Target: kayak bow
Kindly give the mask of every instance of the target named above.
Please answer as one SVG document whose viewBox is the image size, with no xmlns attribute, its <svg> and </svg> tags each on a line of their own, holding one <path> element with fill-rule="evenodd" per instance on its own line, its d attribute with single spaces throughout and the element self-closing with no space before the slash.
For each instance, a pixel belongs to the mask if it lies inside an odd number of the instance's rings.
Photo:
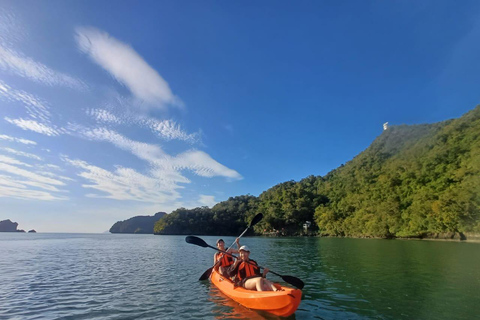
<svg viewBox="0 0 480 320">
<path fill-rule="evenodd" d="M 300 303 L 302 295 L 302 290 L 281 286 L 280 284 L 275 283 L 275 286 L 281 291 L 257 291 L 244 289 L 243 287 L 235 287 L 231 280 L 221 275 L 215 270 L 213 270 L 211 276 L 212 283 L 222 292 L 229 297 L 247 308 L 255 310 L 264 311 L 278 316 L 285 317 L 292 315 L 297 309 Z"/>
</svg>

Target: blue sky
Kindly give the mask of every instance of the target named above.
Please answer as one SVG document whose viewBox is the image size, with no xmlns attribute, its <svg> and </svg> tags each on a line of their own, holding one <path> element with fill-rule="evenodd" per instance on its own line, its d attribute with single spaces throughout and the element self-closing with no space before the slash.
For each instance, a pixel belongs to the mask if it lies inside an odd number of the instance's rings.
<svg viewBox="0 0 480 320">
<path fill-rule="evenodd" d="M 0 220 L 10 219 L 19 223 L 19 228 L 48 232 L 104 232 L 115 222 L 137 215 L 151 215 L 158 211 L 170 212 L 179 207 L 211 206 L 232 196 L 247 194 L 256 195 L 280 182 L 301 179 L 309 175 L 324 175 L 364 150 L 382 131 L 382 125 L 430 123 L 460 116 L 480 103 L 480 3 L 476 1 L 434 1 L 46 1 L 0 1 Z"/>
</svg>

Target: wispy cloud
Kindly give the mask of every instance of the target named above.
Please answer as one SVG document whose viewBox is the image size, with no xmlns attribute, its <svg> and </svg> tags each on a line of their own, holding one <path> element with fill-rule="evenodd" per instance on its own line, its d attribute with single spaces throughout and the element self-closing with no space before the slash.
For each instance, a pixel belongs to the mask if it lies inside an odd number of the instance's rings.
<svg viewBox="0 0 480 320">
<path fill-rule="evenodd" d="M 85 90 L 87 87 L 85 83 L 80 80 L 52 69 L 41 63 L 37 62 L 32 59 L 21 54 L 9 48 L 5 47 L 0 44 L 0 69 L 7 72 L 23 77 L 48 86 L 62 86 L 81 90 Z"/>
<path fill-rule="evenodd" d="M 121 118 L 118 117 L 112 113 L 107 110 L 103 109 L 98 109 L 92 108 L 94 109 L 87 109 L 87 115 L 91 116 L 93 118 L 97 121 L 102 123 L 106 123 L 121 124 L 122 122 Z"/>
<path fill-rule="evenodd" d="M 12 119 L 8 117 L 3 118 L 8 122 L 15 125 L 24 130 L 34 131 L 35 132 L 43 134 L 49 136 L 58 136 L 61 132 L 61 130 L 55 128 L 42 123 L 38 122 L 34 120 L 22 119 L 23 118 L 16 119 Z"/>
<path fill-rule="evenodd" d="M 46 102 L 39 98 L 33 95 L 21 90 L 17 90 L 12 88 L 0 80 L 0 98 L 1 98 L 10 102 L 18 102 L 25 107 L 28 115 L 33 118 L 41 121 L 46 122 L 50 121 L 51 114 L 49 110 L 49 107 Z"/>
<path fill-rule="evenodd" d="M 28 145 L 35 145 L 38 144 L 34 141 L 29 140 L 21 138 L 18 138 L 6 135 L 0 135 L 0 140 L 4 140 L 14 142 L 20 143 Z"/>
<path fill-rule="evenodd" d="M 193 144 L 200 140 L 200 133 L 187 133 L 176 121 L 169 119 L 162 120 L 135 113 L 129 112 L 126 110 L 120 110 L 123 106 L 117 106 L 117 108 L 111 108 L 113 111 L 99 108 L 91 108 L 86 110 L 86 114 L 92 118 L 97 122 L 109 125 L 122 125 L 120 124 L 134 125 L 151 130 L 156 135 L 160 138 L 166 141 L 177 140 L 184 141 Z"/>
<path fill-rule="evenodd" d="M 28 167 L 32 167 L 32 166 L 26 163 L 22 162 L 18 160 L 4 155 L 0 155 L 0 162 L 1 162 L 14 165 L 20 165 Z"/>
<path fill-rule="evenodd" d="M 112 37 L 107 33 L 91 27 L 88 28 L 82 27 L 76 29 L 76 41 L 81 51 L 87 54 L 96 63 L 106 70 L 118 81 L 126 86 L 132 93 L 137 98 L 147 103 L 151 107 L 164 108 L 168 105 L 179 106 L 183 105 L 180 99 L 173 94 L 168 83 L 162 78 L 158 72 L 154 69 L 130 46 Z"/>
<path fill-rule="evenodd" d="M 150 176 L 144 175 L 130 168 L 118 167 L 113 171 L 109 171 L 80 160 L 74 160 L 64 157 L 64 161 L 82 170 L 78 175 L 91 183 L 82 185 L 85 188 L 90 188 L 101 192 L 101 194 L 88 194 L 89 197 L 107 198 L 119 200 L 130 200 L 155 203 L 166 203 L 174 201 L 180 197 L 177 191 L 168 187 L 160 180 Z"/>
<path fill-rule="evenodd" d="M 159 146 L 132 140 L 112 130 L 104 128 L 97 128 L 95 129 L 86 129 L 79 132 L 86 138 L 99 141 L 107 141 L 122 149 L 130 152 L 143 160 L 147 161 L 153 166 L 171 171 L 172 169 L 176 171 L 189 170 L 200 176 L 206 177 L 221 176 L 236 179 L 241 179 L 242 177 L 237 171 L 230 169 L 214 160 L 205 152 L 197 150 L 190 150 L 182 153 L 176 156 L 171 156 L 165 153 Z"/>
<path fill-rule="evenodd" d="M 243 178 L 238 172 L 223 165 L 218 162 L 212 158 L 206 153 L 202 151 L 198 150 L 191 150 L 180 154 L 175 157 L 171 157 L 170 161 L 173 165 L 176 170 L 190 170 L 199 176 L 208 177 L 221 176 L 238 180 Z"/>
<path fill-rule="evenodd" d="M 44 174 L 40 174 L 34 171 L 34 167 L 10 157 L 0 155 L 0 172 L 5 173 L 0 175 L 0 197 L 5 197 L 21 199 L 46 200 L 64 200 L 68 198 L 63 195 L 58 195 L 58 193 L 64 193 L 65 191 L 58 188 L 63 188 L 66 184 L 58 179 L 55 175 L 48 173 L 50 177 Z M 26 168 L 20 168 L 19 166 L 28 167 Z"/>
<path fill-rule="evenodd" d="M 132 140 L 115 131 L 104 128 L 97 128 L 91 129 L 79 126 L 73 129 L 81 136 L 89 140 L 109 142 L 117 147 L 130 153 L 147 162 L 151 169 L 145 174 L 141 174 L 131 169 L 120 167 L 114 172 L 99 168 L 79 160 L 66 160 L 71 164 L 83 170 L 79 175 L 93 183 L 83 186 L 105 192 L 107 198 L 152 201 L 159 204 L 163 201 L 173 201 L 180 197 L 177 190 L 183 188 L 183 184 L 190 183 L 189 179 L 181 173 L 186 170 L 203 177 L 223 176 L 232 179 L 243 179 L 239 173 L 217 162 L 204 152 L 196 150 L 190 150 L 175 156 L 168 155 L 160 146 Z M 154 188 L 164 196 L 151 197 L 152 191 L 146 191 L 142 185 Z M 133 193 L 124 190 L 130 190 L 130 186 L 138 185 Z M 144 190 L 146 195 L 141 195 Z M 133 181 L 137 178 L 139 182 Z"/>
<path fill-rule="evenodd" d="M 4 148 L 2 149 L 8 152 L 16 155 L 33 159 L 38 160 L 42 160 L 42 158 L 34 154 L 29 153 L 21 151 L 16 150 L 11 148 Z"/>
<path fill-rule="evenodd" d="M 142 121 L 144 125 L 148 127 L 156 134 L 161 138 L 167 140 L 180 140 L 192 143 L 199 141 L 199 134 L 197 133 L 189 134 L 182 130 L 179 124 L 172 120 L 160 120 L 149 118 Z"/>
</svg>

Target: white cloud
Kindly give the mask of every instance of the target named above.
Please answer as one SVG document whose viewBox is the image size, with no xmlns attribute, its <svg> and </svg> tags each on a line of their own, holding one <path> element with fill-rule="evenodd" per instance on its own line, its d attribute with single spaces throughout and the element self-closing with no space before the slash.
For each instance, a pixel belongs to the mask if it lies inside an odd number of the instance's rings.
<svg viewBox="0 0 480 320">
<path fill-rule="evenodd" d="M 215 196 L 205 195 L 200 195 L 199 199 L 198 201 L 201 206 L 213 207 L 217 202 L 214 197 Z"/>
<path fill-rule="evenodd" d="M 236 170 L 230 169 L 214 160 L 206 153 L 202 151 L 196 150 L 190 150 L 179 155 L 173 158 L 172 161 L 173 164 L 177 170 L 187 169 L 191 170 L 200 176 L 207 177 L 220 176 L 227 177 L 233 179 L 242 179 L 242 177 Z"/>
<path fill-rule="evenodd" d="M 21 103 L 26 109 L 29 116 L 35 119 L 45 122 L 49 122 L 51 114 L 48 105 L 43 101 L 39 98 L 24 91 L 20 90 L 16 90 L 1 81 L 0 82 L 0 97 L 8 101 L 16 101 Z"/>
<path fill-rule="evenodd" d="M 10 186 L 2 185 L 1 176 L 0 178 L 0 197 L 13 198 L 17 199 L 32 200 L 54 201 L 55 200 L 68 200 L 68 198 L 54 195 L 49 192 L 44 191 L 20 188 Z"/>
<path fill-rule="evenodd" d="M 106 110 L 102 109 L 88 109 L 86 114 L 92 117 L 96 120 L 96 121 L 106 123 L 120 124 L 122 122 L 121 119 L 110 112 Z"/>
<path fill-rule="evenodd" d="M 0 162 L 1 162 L 14 165 L 20 165 L 28 167 L 33 167 L 30 165 L 13 158 L 7 156 L 1 155 L 0 156 Z"/>
<path fill-rule="evenodd" d="M 49 136 L 57 136 L 60 134 L 60 130 L 57 129 L 41 123 L 34 120 L 28 120 L 20 118 L 18 119 L 12 119 L 7 117 L 3 118 L 8 122 L 17 126 L 24 130 L 28 130 L 43 134 Z"/>
<path fill-rule="evenodd" d="M 24 152 L 9 148 L 4 148 L 2 149 L 10 153 L 21 156 L 26 157 L 37 160 L 42 160 L 42 158 L 36 155 L 29 153 Z"/>
<path fill-rule="evenodd" d="M 38 144 L 34 141 L 29 140 L 21 138 L 12 137 L 7 135 L 0 135 L 0 140 L 5 140 L 13 142 L 16 142 L 28 145 L 35 145 Z"/>
<path fill-rule="evenodd" d="M 78 175 L 91 183 L 82 185 L 85 188 L 90 188 L 100 191 L 103 195 L 93 194 L 88 194 L 89 197 L 109 198 L 119 200 L 130 200 L 155 203 L 169 203 L 181 197 L 176 190 L 168 185 L 163 181 L 153 177 L 141 174 L 130 168 L 118 167 L 112 172 L 87 163 L 87 162 L 79 160 L 71 160 L 64 157 L 65 162 L 83 170 Z"/>
<path fill-rule="evenodd" d="M 65 183 L 61 181 L 40 175 L 36 173 L 29 171 L 4 163 L 0 163 L 0 171 L 2 171 L 19 176 L 30 179 L 30 180 L 43 185 L 52 185 L 61 186 L 65 185 Z"/>
<path fill-rule="evenodd" d="M 75 89 L 85 90 L 86 86 L 82 81 L 62 73 L 53 70 L 45 65 L 35 61 L 33 59 L 26 57 L 19 53 L 9 48 L 5 47 L 0 44 L 0 69 L 34 81 L 43 84 L 50 86 L 63 86 Z"/>
<path fill-rule="evenodd" d="M 64 196 L 55 195 L 66 191 L 59 189 L 59 187 L 64 187 L 65 183 L 57 179 L 56 176 L 51 177 L 24 169 L 16 166 L 19 165 L 26 166 L 30 169 L 32 166 L 21 162 L 12 158 L 4 156 L 0 156 L 0 172 L 6 173 L 7 175 L 4 174 L 0 175 L 0 197 L 4 197 L 22 199 L 47 200 L 63 200 L 68 199 Z"/>
<path fill-rule="evenodd" d="M 159 120 L 151 118 L 147 118 L 142 122 L 161 138 L 167 140 L 180 140 L 192 143 L 197 142 L 200 136 L 196 133 L 192 134 L 188 134 L 183 130 L 181 128 L 179 124 L 172 120 Z"/>
<path fill-rule="evenodd" d="M 167 105 L 182 106 L 181 100 L 173 94 L 167 82 L 130 46 L 112 37 L 107 33 L 94 28 L 77 28 L 76 33 L 76 41 L 81 51 L 89 55 L 92 60 L 107 71 L 121 83 L 128 87 L 134 96 L 153 107 L 163 108 Z"/>
<path fill-rule="evenodd" d="M 85 129 L 78 131 L 83 137 L 93 140 L 101 141 L 105 141 L 109 142 L 122 149 L 130 152 L 138 157 L 151 163 L 155 162 L 158 159 L 166 156 L 162 149 L 158 146 L 136 141 L 127 138 L 112 130 L 104 128 L 96 128 L 94 129 Z"/>
<path fill-rule="evenodd" d="M 237 172 L 224 166 L 213 159 L 207 154 L 201 151 L 191 150 L 172 157 L 165 153 L 160 146 L 145 143 L 132 140 L 112 130 L 104 128 L 89 129 L 77 125 L 74 129 L 80 136 L 91 140 L 108 142 L 123 150 L 127 151 L 150 164 L 150 171 L 146 174 L 141 174 L 131 169 L 119 167 L 114 173 L 91 165 L 79 160 L 72 161 L 66 158 L 67 162 L 83 170 L 79 175 L 93 183 L 83 186 L 105 192 L 107 196 L 96 196 L 117 199 L 123 199 L 149 201 L 156 203 L 164 203 L 175 200 L 179 197 L 178 190 L 184 187 L 181 185 L 191 181 L 183 175 L 181 171 L 188 170 L 200 176 L 207 177 L 221 176 L 233 179 L 242 179 L 241 175 Z M 209 199 L 208 205 L 212 203 L 213 199 Z M 206 202 L 209 198 L 203 198 Z"/>
<path fill-rule="evenodd" d="M 133 113 L 126 110 L 122 111 L 118 111 L 118 109 L 126 109 L 124 104 L 125 102 L 119 103 L 109 103 L 108 106 L 109 110 L 97 108 L 86 109 L 86 114 L 98 122 L 106 124 L 121 125 L 119 124 L 136 125 L 140 127 L 149 129 L 160 138 L 166 141 L 177 140 L 184 141 L 192 144 L 197 142 L 201 139 L 199 133 L 186 133 L 176 121 L 169 119 L 161 120 L 151 117 L 147 117 L 137 113 Z"/>
<path fill-rule="evenodd" d="M 196 150 L 190 150 L 175 156 L 171 156 L 165 153 L 159 146 L 131 140 L 116 132 L 105 128 L 99 128 L 95 129 L 86 129 L 80 132 L 85 137 L 94 140 L 103 141 L 107 141 L 122 149 L 130 152 L 140 158 L 148 162 L 157 169 L 162 169 L 173 175 L 173 171 L 190 170 L 200 176 L 207 177 L 222 176 L 234 179 L 242 179 L 241 175 L 236 171 L 228 168 L 214 160 L 209 155 L 202 151 Z M 186 178 L 181 180 L 187 182 Z"/>
</svg>

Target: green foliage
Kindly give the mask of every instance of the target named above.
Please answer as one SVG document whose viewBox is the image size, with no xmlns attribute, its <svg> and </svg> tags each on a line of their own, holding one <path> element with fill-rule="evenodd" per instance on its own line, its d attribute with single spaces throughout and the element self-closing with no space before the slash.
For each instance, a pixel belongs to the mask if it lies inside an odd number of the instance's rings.
<svg viewBox="0 0 480 320">
<path fill-rule="evenodd" d="M 122 221 L 117 222 L 110 228 L 109 232 L 114 233 L 135 233 L 152 234 L 154 225 L 156 221 L 157 221 L 167 213 L 162 212 L 158 212 L 153 216 L 138 216 Z"/>
<path fill-rule="evenodd" d="M 237 235 L 244 229 L 255 214 L 262 213 L 265 218 L 253 228 L 258 234 L 275 233 L 290 235 L 302 233 L 305 221 L 313 222 L 309 230 L 324 235 L 366 237 L 421 237 L 432 234 L 454 232 L 480 232 L 480 105 L 460 118 L 433 124 L 392 126 L 381 134 L 368 148 L 346 164 L 332 171 L 323 177 L 310 176 L 298 182 L 292 181 L 281 183 L 263 192 L 258 198 L 250 195 L 231 198 L 216 205 L 211 209 L 205 207 L 188 210 L 181 208 L 162 218 L 155 224 L 155 234 Z"/>
<path fill-rule="evenodd" d="M 319 191 L 330 200 L 327 204 L 316 207 L 315 218 L 321 233 L 327 235 L 363 236 L 374 237 L 415 237 L 448 232 L 478 232 L 480 224 L 480 139 L 480 106 L 460 118 L 430 125 L 403 126 L 394 126 L 384 132 L 374 141 L 370 147 L 344 166 L 333 171 L 326 176 L 324 185 L 319 187 Z"/>
<path fill-rule="evenodd" d="M 218 203 L 211 209 L 207 207 L 203 207 L 191 209 L 180 208 L 165 216 L 156 222 L 154 229 L 154 234 L 179 234 L 186 235 L 190 234 L 205 235 L 237 235 L 241 233 L 255 215 L 258 199 L 250 195 L 243 195 L 245 196 L 231 197 L 226 201 Z"/>
</svg>

